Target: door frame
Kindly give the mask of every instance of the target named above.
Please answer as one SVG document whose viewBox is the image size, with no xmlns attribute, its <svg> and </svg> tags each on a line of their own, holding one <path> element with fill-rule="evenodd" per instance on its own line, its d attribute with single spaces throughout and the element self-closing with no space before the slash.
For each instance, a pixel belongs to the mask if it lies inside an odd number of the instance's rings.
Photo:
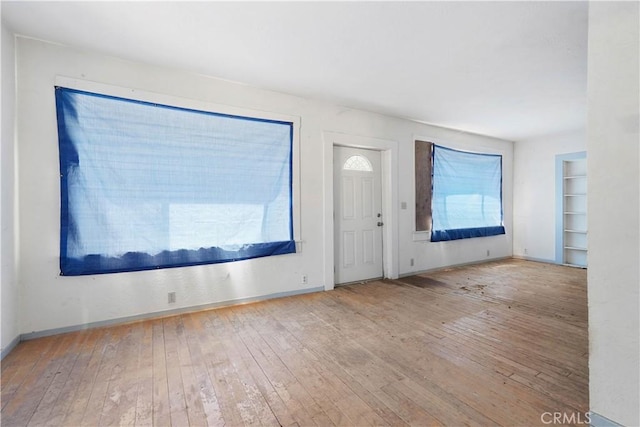
<svg viewBox="0 0 640 427">
<path fill-rule="evenodd" d="M 379 151 L 381 155 L 381 172 L 382 212 L 384 225 L 382 234 L 383 246 L 383 274 L 385 278 L 398 279 L 398 193 L 397 189 L 398 177 L 398 143 L 395 141 L 372 137 L 353 135 L 337 132 L 323 131 L 323 180 L 324 184 L 323 205 L 323 226 L 324 236 L 323 241 L 324 251 L 323 282 L 325 291 L 334 289 L 335 282 L 334 275 L 335 262 L 334 229 L 334 181 L 333 177 L 334 169 L 333 158 L 334 146 L 342 146 L 352 148 L 359 148 Z"/>
<path fill-rule="evenodd" d="M 382 158 L 381 151 L 333 145 L 334 155 L 334 241 L 335 271 L 334 280 L 335 286 L 360 281 L 380 278 L 384 276 L 384 228 L 376 224 L 385 223 L 382 214 Z M 345 161 L 355 155 L 362 156 L 372 167 L 371 172 L 355 171 L 345 171 L 343 167 Z M 353 264 L 350 268 L 342 265 L 345 260 L 343 233 L 351 229 L 354 234 L 353 247 Z M 353 198 L 351 201 L 353 210 L 351 218 L 344 218 L 343 204 L 345 203 L 344 184 L 343 179 L 347 175 L 352 183 Z M 367 193 L 364 188 L 365 181 L 370 181 L 372 190 L 371 209 L 367 211 L 370 216 L 364 217 L 364 197 Z M 372 232 L 371 262 L 367 263 L 364 258 L 366 252 L 364 234 L 364 228 Z"/>
</svg>

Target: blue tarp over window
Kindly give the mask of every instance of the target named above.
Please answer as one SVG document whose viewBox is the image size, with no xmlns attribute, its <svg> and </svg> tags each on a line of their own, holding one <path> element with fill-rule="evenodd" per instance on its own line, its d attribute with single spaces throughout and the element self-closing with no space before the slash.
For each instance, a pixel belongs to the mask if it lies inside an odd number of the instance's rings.
<svg viewBox="0 0 640 427">
<path fill-rule="evenodd" d="M 502 202 L 502 155 L 470 153 L 433 145 L 433 180 L 432 215 L 433 223 L 431 241 L 442 241 L 504 234 Z"/>
<path fill-rule="evenodd" d="M 60 265 L 62 275 L 95 274 L 216 263 L 295 252 L 292 212 L 292 155 L 293 123 L 219 114 L 136 101 L 58 87 L 56 93 L 61 175 L 61 224 Z"/>
</svg>

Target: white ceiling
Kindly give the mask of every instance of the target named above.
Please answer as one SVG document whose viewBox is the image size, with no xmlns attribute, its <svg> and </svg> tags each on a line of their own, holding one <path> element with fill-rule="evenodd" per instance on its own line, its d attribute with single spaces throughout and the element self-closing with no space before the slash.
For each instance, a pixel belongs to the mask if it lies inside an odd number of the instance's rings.
<svg viewBox="0 0 640 427">
<path fill-rule="evenodd" d="M 2 20 L 18 34 L 93 50 L 128 59 L 175 68 L 240 82 L 258 87 L 326 101 L 338 104 L 511 140 L 518 140 L 585 127 L 586 116 L 587 2 L 210 2 L 14 2 L 2 0 Z"/>
</svg>

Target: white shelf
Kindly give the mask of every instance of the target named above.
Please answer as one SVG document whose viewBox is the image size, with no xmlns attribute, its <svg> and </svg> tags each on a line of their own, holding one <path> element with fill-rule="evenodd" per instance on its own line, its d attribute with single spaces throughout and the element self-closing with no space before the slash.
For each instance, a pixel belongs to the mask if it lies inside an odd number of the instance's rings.
<svg viewBox="0 0 640 427">
<path fill-rule="evenodd" d="M 562 181 L 561 185 L 562 197 L 562 241 L 563 255 L 562 262 L 574 266 L 586 267 L 587 261 L 588 231 L 586 218 L 587 214 L 587 167 L 585 158 L 577 159 L 563 160 L 562 167 Z"/>
<path fill-rule="evenodd" d="M 564 263 L 563 265 L 570 267 L 580 268 L 582 269 L 586 269 L 586 267 L 587 266 L 583 265 L 568 263 Z"/>
</svg>

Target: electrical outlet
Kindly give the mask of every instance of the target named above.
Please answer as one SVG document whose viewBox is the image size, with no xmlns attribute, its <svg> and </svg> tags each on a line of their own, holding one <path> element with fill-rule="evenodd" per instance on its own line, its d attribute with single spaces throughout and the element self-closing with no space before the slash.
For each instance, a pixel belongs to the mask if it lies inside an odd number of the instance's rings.
<svg viewBox="0 0 640 427">
<path fill-rule="evenodd" d="M 171 304 L 176 302 L 176 293 L 174 292 L 169 292 L 168 295 L 168 303 Z"/>
<path fill-rule="evenodd" d="M 414 260 L 412 257 L 410 260 L 410 266 L 414 266 Z"/>
<path fill-rule="evenodd" d="M 526 248 L 524 248 L 524 254 L 528 254 L 528 249 Z"/>
<path fill-rule="evenodd" d="M 490 251 L 491 250 L 487 249 L 486 254 L 487 257 L 491 256 L 490 255 Z"/>
<path fill-rule="evenodd" d="M 303 284 L 307 284 L 308 283 L 308 279 L 307 275 L 302 275 L 301 279 L 301 283 Z"/>
</svg>

